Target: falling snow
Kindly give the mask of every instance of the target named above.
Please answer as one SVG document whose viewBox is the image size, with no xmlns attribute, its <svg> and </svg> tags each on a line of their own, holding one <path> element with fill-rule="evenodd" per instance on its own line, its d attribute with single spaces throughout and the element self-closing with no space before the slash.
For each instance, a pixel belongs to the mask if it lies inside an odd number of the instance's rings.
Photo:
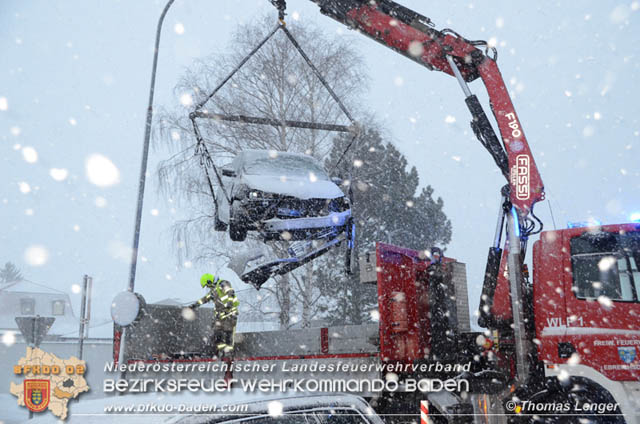
<svg viewBox="0 0 640 424">
<path fill-rule="evenodd" d="M 11 13 L 6 46 L 16 56 L 5 71 L 7 80 L 24 81 L 17 91 L 8 83 L 0 99 L 9 171 L 2 207 L 10 213 L 5 244 L 14 245 L 15 257 L 1 258 L 19 262 L 26 277 L 38 281 L 51 277 L 46 283 L 71 294 L 74 310 L 83 288 L 66 271 L 77 272 L 82 267 L 96 275 L 95 313 L 99 314 L 122 286 L 131 260 L 130 229 L 134 207 L 138 170 L 142 111 L 148 75 L 149 45 L 131 38 L 131 52 L 125 52 L 132 72 L 124 73 L 107 63 L 103 69 L 93 67 L 83 34 L 46 39 L 47 52 L 26 29 L 24 15 Z M 473 2 L 461 3 L 463 15 L 439 18 L 437 28 L 450 27 L 499 47 L 501 65 L 525 128 L 536 143 L 531 147 L 548 189 L 547 200 L 535 209 L 548 231 L 557 228 L 550 215 L 554 212 L 559 230 L 569 218 L 587 222 L 591 236 L 602 232 L 601 224 L 640 219 L 636 203 L 639 175 L 636 162 L 640 129 L 633 113 L 638 57 L 633 38 L 640 1 L 592 4 L 567 12 L 559 3 L 501 10 Z M 364 39 L 356 46 L 371 74 L 371 89 L 365 96 L 367 109 L 381 116 L 388 125 L 388 142 L 406 157 L 406 169 L 416 171 L 415 186 L 435 188 L 454 224 L 453 240 L 445 246 L 458 260 L 468 261 L 470 281 L 484 272 L 484 260 L 476 249 L 476 240 L 493 238 L 492 230 L 480 223 L 495 220 L 494 198 L 502 183 L 500 172 L 485 170 L 490 161 L 476 141 L 455 80 L 397 57 Z M 190 296 L 202 295 L 197 279 L 202 272 L 219 273 L 239 284 L 224 264 L 244 244 L 231 243 L 226 233 L 207 233 L 209 248 L 222 250 L 224 258 L 207 262 L 195 259 L 203 253 L 190 251 L 188 242 L 166 238 L 168 219 L 182 217 L 190 206 L 180 202 L 180 194 L 171 193 L 168 207 L 150 196 L 154 170 L 150 166 L 136 290 L 144 293 L 150 303 L 170 297 L 177 315 L 194 327 L 200 315 L 185 306 Z M 175 71 L 196 58 L 204 60 L 212 42 L 220 37 L 217 26 L 208 29 L 204 39 L 187 49 L 200 31 L 188 15 L 195 11 L 184 9 L 168 15 L 162 48 L 154 120 L 165 107 L 176 106 L 183 120 L 203 94 L 188 84 L 172 91 L 180 75 Z M 591 318 L 566 310 L 567 328 L 590 331 L 589 325 L 609 327 L 617 325 L 615 312 L 629 310 L 616 298 L 598 294 L 609 293 L 606 280 L 589 282 L 596 295 L 584 301 Z M 379 193 L 370 175 L 385 172 L 385 162 L 369 160 L 377 150 L 364 148 L 356 156 L 348 154 L 342 164 L 353 176 L 340 187 L 344 192 L 352 184 L 357 197 Z M 54 55 L 59 54 L 84 73 L 58 78 L 68 94 L 77 91 L 81 96 L 62 97 L 57 86 L 41 94 L 32 89 L 35 51 L 55 69 L 64 69 Z M 373 205 L 382 208 L 392 200 L 394 210 L 418 215 L 424 204 L 390 182 Z M 535 287 L 548 287 L 549 299 L 542 299 L 538 305 L 564 308 L 572 268 L 560 269 L 550 281 L 535 282 Z M 578 343 L 557 378 L 563 383 L 571 383 L 571 375 L 589 366 L 598 349 Z M 618 275 L 619 257 L 600 255 L 593 275 Z M 176 149 L 193 143 L 192 134 L 167 124 L 166 135 Z M 357 33 L 320 21 L 321 30 L 344 39 L 359 39 Z M 419 61 L 431 44 L 403 39 L 408 54 Z M 373 303 L 361 311 L 368 326 L 388 320 Z M 310 321 L 295 304 L 286 322 L 297 330 Z M 385 243 L 396 228 L 386 228 L 358 252 L 375 251 L 375 242 Z M 241 298 L 261 301 L 271 295 L 241 284 Z M 309 9 L 288 12 L 290 28 L 303 25 Z M 550 231 L 530 239 L 552 243 L 564 240 L 561 231 Z M 292 302 L 298 302 L 296 287 L 306 282 L 307 275 L 300 273 L 287 282 L 292 288 Z M 3 331 L 2 344 L 7 347 L 22 343 L 16 331 Z M 282 401 L 268 402 L 268 415 L 276 418 L 285 412 Z M 476 348 L 492 343 L 492 332 L 474 333 Z M 291 66 L 282 77 L 291 85 L 301 84 L 301 76 Z M 225 25 L 249 18 L 240 10 L 237 15 L 220 13 Z M 256 320 L 279 314 L 279 305 L 261 309 Z M 426 242 L 415 246 L 421 261 L 432 257 Z M 183 337 L 173 329 L 167 334 L 145 334 L 143 344 L 157 337 Z M 321 174 L 305 171 L 300 178 L 321 185 Z M 479 79 L 469 86 L 485 102 L 487 97 Z M 210 200 L 199 211 L 211 221 L 215 209 Z M 294 234 L 283 230 L 278 245 L 289 246 Z M 149 164 L 166 159 L 167 151 L 153 151 Z M 549 341 L 539 334 L 532 344 L 547 350 Z M 275 180 L 291 184 L 294 179 L 278 170 Z M 493 353 L 481 352 L 472 357 L 479 365 Z M 395 32 L 404 29 L 399 19 L 388 22 Z M 310 349 L 305 337 L 293 343 L 300 349 Z M 297 151 L 323 156 L 305 144 Z M 106 58 L 122 47 L 110 47 L 104 42 Z M 477 299 L 469 298 L 470 307 L 479 316 Z M 384 379 L 398 382 L 399 374 L 386 373 Z M 570 253 L 563 252 L 563 261 L 572 267 Z M 182 254 L 174 261 L 168 259 L 174 250 Z M 577 40 L 590 48 L 575 50 Z M 279 154 L 272 149 L 267 156 L 275 159 Z M 105 39 L 122 40 L 110 32 Z M 453 184 L 465 183 L 463 192 Z M 615 347 L 610 356 L 619 361 Z M 109 110 L 107 98 L 117 106 Z M 317 327 L 330 325 L 319 319 Z M 222 142 L 214 136 L 206 142 Z M 266 71 L 259 78 L 267 83 Z M 487 105 L 490 121 L 495 118 Z M 185 21 L 169 20 L 176 15 Z M 377 266 L 376 273 L 388 272 Z"/>
<path fill-rule="evenodd" d="M 56 181 L 63 181 L 67 178 L 68 174 L 68 170 L 63 168 L 51 168 L 49 172 L 49 175 Z"/>
<path fill-rule="evenodd" d="M 180 103 L 185 107 L 189 107 L 193 105 L 193 98 L 191 94 L 189 93 L 183 93 L 180 97 Z"/>
<path fill-rule="evenodd" d="M 3 333 L 2 338 L 2 342 L 6 347 L 10 347 L 16 343 L 16 332 L 14 331 L 7 331 Z"/>
<path fill-rule="evenodd" d="M 94 203 L 97 207 L 102 208 L 106 207 L 107 205 L 107 199 L 101 196 L 97 196 L 99 197 L 96 197 Z"/>
<path fill-rule="evenodd" d="M 90 182 L 95 185 L 101 187 L 108 187 L 120 183 L 120 172 L 113 162 L 105 156 L 100 154 L 93 154 L 87 158 L 85 165 L 86 175 Z"/>
<path fill-rule="evenodd" d="M 49 258 L 49 252 L 44 246 L 40 245 L 34 245 L 27 248 L 24 253 L 24 259 L 27 264 L 33 266 L 40 266 L 44 265 L 48 262 Z"/>
<path fill-rule="evenodd" d="M 19 182 L 18 184 L 20 192 L 24 194 L 31 192 L 31 188 L 29 184 L 26 182 Z"/>
<path fill-rule="evenodd" d="M 36 150 L 32 147 L 25 146 L 22 150 L 22 154 L 25 161 L 29 163 L 36 163 L 38 160 L 38 154 Z"/>
</svg>

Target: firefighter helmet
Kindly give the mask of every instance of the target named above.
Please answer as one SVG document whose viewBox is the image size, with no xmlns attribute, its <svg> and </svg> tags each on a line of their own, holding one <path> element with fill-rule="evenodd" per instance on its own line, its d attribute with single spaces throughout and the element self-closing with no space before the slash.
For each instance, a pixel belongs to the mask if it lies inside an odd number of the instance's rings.
<svg viewBox="0 0 640 424">
<path fill-rule="evenodd" d="M 214 285 L 217 281 L 218 280 L 214 275 L 209 273 L 206 273 L 201 276 L 200 283 L 203 288 L 207 286 L 208 285 Z"/>
</svg>

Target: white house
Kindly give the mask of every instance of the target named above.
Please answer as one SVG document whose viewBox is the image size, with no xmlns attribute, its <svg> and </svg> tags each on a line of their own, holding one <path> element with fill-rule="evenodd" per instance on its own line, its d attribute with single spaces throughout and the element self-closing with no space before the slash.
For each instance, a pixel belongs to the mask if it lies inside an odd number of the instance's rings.
<svg viewBox="0 0 640 424">
<path fill-rule="evenodd" d="M 54 317 L 55 321 L 48 333 L 47 339 L 74 336 L 78 336 L 79 319 L 73 315 L 69 294 L 46 286 L 23 280 L 6 284 L 0 287 L 0 332 L 5 332 L 11 330 L 19 332 L 15 319 L 16 317 L 40 315 L 46 317 Z"/>
</svg>

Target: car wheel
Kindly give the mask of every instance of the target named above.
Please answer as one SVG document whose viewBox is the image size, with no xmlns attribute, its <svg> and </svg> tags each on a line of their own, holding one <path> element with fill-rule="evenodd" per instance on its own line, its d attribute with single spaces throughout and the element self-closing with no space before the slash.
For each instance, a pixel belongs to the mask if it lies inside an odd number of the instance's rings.
<svg viewBox="0 0 640 424">
<path fill-rule="evenodd" d="M 230 208 L 229 231 L 230 237 L 232 241 L 245 241 L 247 234 L 247 228 L 246 224 L 232 203 Z"/>
<path fill-rule="evenodd" d="M 228 226 L 227 225 L 227 224 L 222 221 L 216 216 L 215 218 L 214 229 L 216 231 L 226 231 Z"/>
<path fill-rule="evenodd" d="M 242 223 L 235 220 L 231 220 L 229 226 L 229 231 L 230 237 L 232 241 L 244 241 L 247 236 L 247 228 Z"/>
</svg>

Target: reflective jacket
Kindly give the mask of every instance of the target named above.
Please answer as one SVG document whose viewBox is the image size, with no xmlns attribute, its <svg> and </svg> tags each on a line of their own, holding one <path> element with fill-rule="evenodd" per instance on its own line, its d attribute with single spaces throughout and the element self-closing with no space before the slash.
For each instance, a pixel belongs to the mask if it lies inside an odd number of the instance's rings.
<svg viewBox="0 0 640 424">
<path fill-rule="evenodd" d="M 237 318 L 239 303 L 238 299 L 230 283 L 225 280 L 220 280 L 207 294 L 190 306 L 191 307 L 198 307 L 208 302 L 213 301 L 215 308 L 215 318 L 218 320 L 223 320 Z"/>
</svg>

